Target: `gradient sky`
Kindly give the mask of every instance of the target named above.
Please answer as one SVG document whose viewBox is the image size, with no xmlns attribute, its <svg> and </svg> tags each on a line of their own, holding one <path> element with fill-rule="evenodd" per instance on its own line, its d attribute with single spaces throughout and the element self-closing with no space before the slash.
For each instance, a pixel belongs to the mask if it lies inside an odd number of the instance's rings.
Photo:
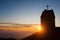
<svg viewBox="0 0 60 40">
<path fill-rule="evenodd" d="M 29 24 L 39 24 L 41 19 L 40 18 L 41 15 L 43 10 L 46 9 L 46 5 L 49 5 L 49 9 L 53 9 L 56 17 L 56 26 L 60 26 L 60 0 L 0 0 L 0 23 L 4 22 L 5 24 L 5 22 L 8 23 L 16 23 Z"/>
</svg>

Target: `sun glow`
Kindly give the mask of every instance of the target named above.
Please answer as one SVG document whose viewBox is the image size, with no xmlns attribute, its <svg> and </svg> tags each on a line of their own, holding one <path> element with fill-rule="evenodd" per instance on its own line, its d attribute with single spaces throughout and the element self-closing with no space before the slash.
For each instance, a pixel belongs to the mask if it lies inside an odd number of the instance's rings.
<svg viewBox="0 0 60 40">
<path fill-rule="evenodd" d="M 42 30 L 41 26 L 38 26 L 38 31 L 41 31 Z"/>
</svg>

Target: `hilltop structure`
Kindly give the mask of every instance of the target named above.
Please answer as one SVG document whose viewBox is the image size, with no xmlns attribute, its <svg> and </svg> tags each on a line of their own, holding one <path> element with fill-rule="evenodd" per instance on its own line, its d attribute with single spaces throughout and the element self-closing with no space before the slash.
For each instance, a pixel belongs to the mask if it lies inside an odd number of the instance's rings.
<svg viewBox="0 0 60 40">
<path fill-rule="evenodd" d="M 23 40 L 60 40 L 60 27 L 55 27 L 55 15 L 53 9 L 52 10 L 48 10 L 48 8 L 46 9 L 42 12 L 41 19 L 41 27 L 45 30 L 41 33 L 38 32 L 26 38 L 22 39 Z M 48 6 L 47 5 L 47 7 L 48 7 Z"/>
</svg>

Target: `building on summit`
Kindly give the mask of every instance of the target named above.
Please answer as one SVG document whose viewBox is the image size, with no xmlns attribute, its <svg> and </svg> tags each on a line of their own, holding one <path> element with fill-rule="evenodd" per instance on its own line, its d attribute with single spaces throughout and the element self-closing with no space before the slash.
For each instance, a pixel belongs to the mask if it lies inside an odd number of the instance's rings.
<svg viewBox="0 0 60 40">
<path fill-rule="evenodd" d="M 42 35 L 42 34 L 38 32 L 26 38 L 22 39 L 23 40 L 60 40 L 60 27 L 55 27 L 55 15 L 53 9 L 49 10 L 48 11 L 48 7 L 47 5 L 47 9 L 46 9 L 42 12 L 41 19 L 41 26 L 44 30 L 45 33 Z"/>
</svg>

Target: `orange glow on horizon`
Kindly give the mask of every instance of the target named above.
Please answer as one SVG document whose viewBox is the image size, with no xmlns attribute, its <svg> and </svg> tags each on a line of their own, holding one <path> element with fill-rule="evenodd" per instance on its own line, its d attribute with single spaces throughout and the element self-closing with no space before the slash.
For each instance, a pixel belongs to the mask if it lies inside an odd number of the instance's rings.
<svg viewBox="0 0 60 40">
<path fill-rule="evenodd" d="M 11 28 L 7 27 L 0 27 L 0 30 L 6 30 L 10 31 L 8 30 L 17 31 L 32 31 L 37 32 L 37 28 L 35 27 L 23 28 L 15 28 L 9 27 Z"/>
<path fill-rule="evenodd" d="M 29 27 L 22 27 L 18 28 L 12 27 L 0 27 L 0 30 L 7 30 L 18 31 L 30 31 L 39 32 L 37 31 L 42 32 L 42 30 L 41 26 L 37 25 L 39 26 Z"/>
</svg>

